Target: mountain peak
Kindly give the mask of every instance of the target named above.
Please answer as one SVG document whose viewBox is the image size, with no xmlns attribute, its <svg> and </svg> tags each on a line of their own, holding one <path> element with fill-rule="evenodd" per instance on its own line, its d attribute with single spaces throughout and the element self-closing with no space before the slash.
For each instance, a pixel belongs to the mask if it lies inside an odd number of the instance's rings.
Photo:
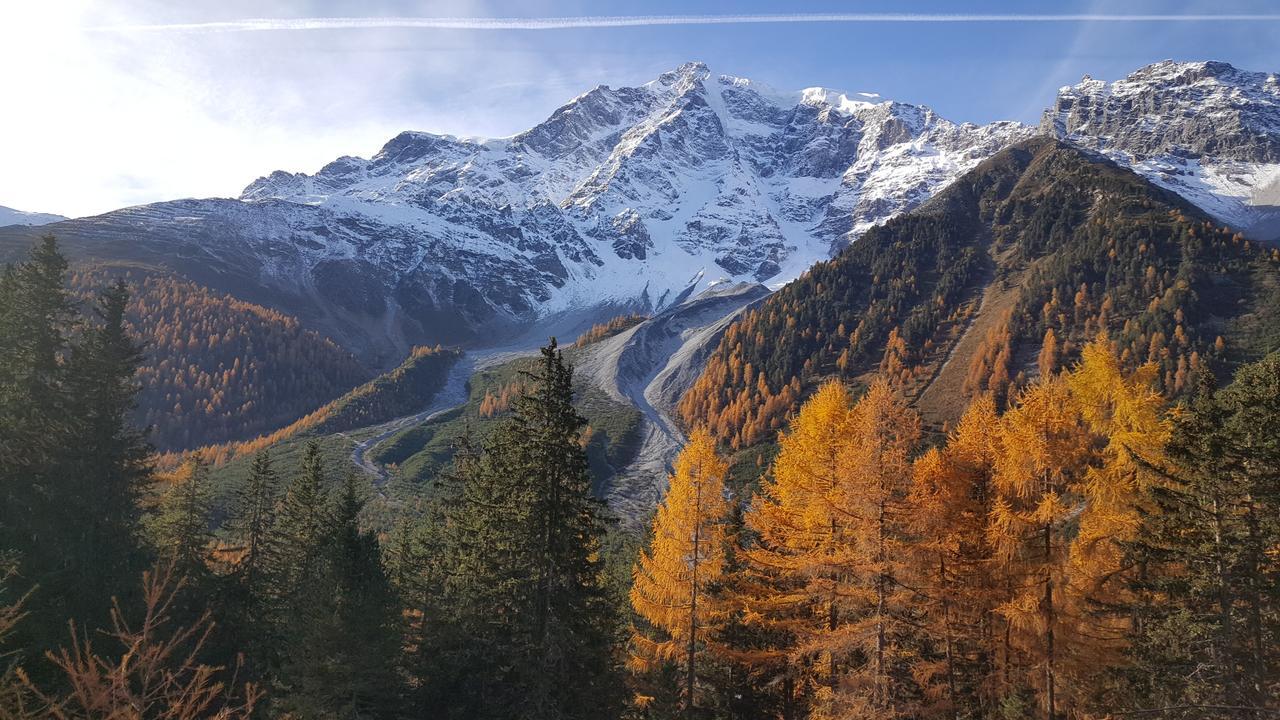
<svg viewBox="0 0 1280 720">
<path fill-rule="evenodd" d="M 710 68 L 703 62 L 699 61 L 691 61 L 682 64 L 674 69 L 663 73 L 656 79 L 647 84 L 646 87 L 662 86 L 667 87 L 680 87 L 704 81 L 711 76 Z"/>
</svg>

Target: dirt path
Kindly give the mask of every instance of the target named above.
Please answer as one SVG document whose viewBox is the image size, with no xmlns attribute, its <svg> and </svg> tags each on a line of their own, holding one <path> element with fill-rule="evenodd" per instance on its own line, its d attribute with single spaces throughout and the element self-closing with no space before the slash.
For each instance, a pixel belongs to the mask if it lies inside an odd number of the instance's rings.
<svg viewBox="0 0 1280 720">
<path fill-rule="evenodd" d="M 388 481 L 390 476 L 386 468 L 367 458 L 368 451 L 407 427 L 430 420 L 452 410 L 466 402 L 468 395 L 468 381 L 477 368 L 478 363 L 489 358 L 479 358 L 471 353 L 466 353 L 450 368 L 444 385 L 424 410 L 383 423 L 375 427 L 376 434 L 356 444 L 352 450 L 350 457 L 353 465 L 374 478 L 374 488 L 380 488 Z"/>
<path fill-rule="evenodd" d="M 962 414 L 967 403 L 964 386 L 970 363 L 989 331 L 997 328 L 1005 314 L 1015 303 L 1018 297 L 1022 274 L 1018 273 L 1004 280 L 992 279 L 985 287 L 976 309 L 967 322 L 964 331 L 952 345 L 932 379 L 916 397 L 915 404 L 925 423 L 940 427 L 945 423 L 954 423 Z"/>
</svg>

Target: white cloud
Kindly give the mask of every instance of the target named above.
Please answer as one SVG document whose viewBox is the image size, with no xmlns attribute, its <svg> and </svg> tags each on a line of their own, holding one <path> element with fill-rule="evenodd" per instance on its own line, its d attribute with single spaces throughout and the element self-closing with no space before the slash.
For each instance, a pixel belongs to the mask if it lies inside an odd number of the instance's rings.
<svg viewBox="0 0 1280 720">
<path fill-rule="evenodd" d="M 501 135 L 524 129 L 573 93 L 561 89 L 599 68 L 584 66 L 564 75 L 515 42 L 494 43 L 447 32 L 405 32 L 389 29 L 350 31 L 334 37 L 104 33 L 86 31 L 89 26 L 147 24 L 137 9 L 116 4 L 109 15 L 96 4 L 83 1 L 63 3 L 0 3 L 0 67 L 7 68 L 0 89 L 5 110 L 0 116 L 0 205 L 73 215 L 95 214 L 128 205 L 185 197 L 232 196 L 257 176 L 277 169 L 312 171 L 341 154 L 369 155 L 399 130 L 410 129 Z M 486 91 L 486 83 L 526 86 L 519 103 L 505 103 L 513 89 Z M 457 0 L 454 11 L 482 11 L 472 0 Z"/>
<path fill-rule="evenodd" d="M 1270 13 L 1238 14 L 1126 14 L 1104 13 L 1050 14 L 999 13 L 987 14 L 940 13 L 802 13 L 794 14 L 641 15 L 637 16 L 592 16 L 525 18 L 449 17 L 328 17 L 306 18 L 253 18 L 224 21 L 176 23 L 101 25 L 89 29 L 95 32 L 245 32 L 377 29 L 515 30 L 549 30 L 697 25 L 812 23 L 985 23 L 1176 22 L 1196 23 L 1214 21 L 1280 21 L 1280 14 Z"/>
</svg>

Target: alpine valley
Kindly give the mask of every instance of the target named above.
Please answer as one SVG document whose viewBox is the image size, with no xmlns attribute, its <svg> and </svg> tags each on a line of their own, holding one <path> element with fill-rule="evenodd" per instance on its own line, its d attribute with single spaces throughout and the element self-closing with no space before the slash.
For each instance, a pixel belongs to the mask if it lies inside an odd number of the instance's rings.
<svg viewBox="0 0 1280 720">
<path fill-rule="evenodd" d="M 0 719 L 335 720 L 1259 720 L 1280 715 L 1280 77 L 1215 62 L 1164 61 L 1111 83 L 1087 77 L 1051 98 L 1038 123 L 956 124 L 925 106 L 823 88 L 785 92 L 689 62 L 639 87 L 595 87 L 515 136 L 484 140 L 402 131 L 370 158 L 339 157 L 312 174 L 270 171 L 233 198 L 178 199 L 72 219 L 0 210 Z M 681 32 L 708 48 L 723 25 L 809 24 L 862 15 L 693 15 L 540 19 L 334 17 L 191 22 L 180 8 L 147 25 L 76 28 L 169 61 L 165 43 L 254 48 L 253 63 L 305 46 L 339 60 L 334 89 L 360 115 L 388 112 L 346 91 L 371 75 L 353 53 L 375 50 L 398 66 L 406 31 L 425 45 L 454 24 L 488 36 L 550 28 L 552 63 L 574 56 L 558 43 L 598 26 L 641 26 L 629 38 Z M 1111 22 L 1110 32 L 1239 23 L 1246 16 L 875 15 L 917 38 L 910 61 L 1007 63 L 1006 53 L 973 53 L 972 33 Z M 850 62 L 902 63 L 881 41 L 871 52 L 847 41 L 825 47 Z M 222 100 L 224 74 L 183 85 Z M 176 130 L 225 151 L 199 124 Z M 950 29 L 963 43 L 926 48 Z"/>
</svg>

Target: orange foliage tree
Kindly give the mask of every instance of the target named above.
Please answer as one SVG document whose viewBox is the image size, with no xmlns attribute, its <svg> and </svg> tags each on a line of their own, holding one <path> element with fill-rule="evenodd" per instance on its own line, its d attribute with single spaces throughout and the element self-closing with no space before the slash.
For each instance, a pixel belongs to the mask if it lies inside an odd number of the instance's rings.
<svg viewBox="0 0 1280 720">
<path fill-rule="evenodd" d="M 747 619 L 788 640 L 776 651 L 785 658 L 793 673 L 811 685 L 813 701 L 812 717 L 832 717 L 884 712 L 897 707 L 908 694 L 901 687 L 901 667 L 910 657 L 903 620 L 908 602 L 901 582 L 906 574 L 902 549 L 905 535 L 905 503 L 910 477 L 910 459 L 919 437 L 919 420 L 885 382 L 877 381 L 853 408 L 846 391 L 839 382 L 828 382 L 804 405 L 780 443 L 780 451 L 768 478 L 747 513 L 746 524 L 760 539 L 745 552 L 753 573 L 760 578 L 741 599 Z"/>
<path fill-rule="evenodd" d="M 726 616 L 724 604 L 711 593 L 721 580 L 726 560 L 726 521 L 730 510 L 723 483 L 729 465 L 716 454 L 715 442 L 705 429 L 695 430 L 679 456 L 665 496 L 655 516 L 650 547 L 641 552 L 634 569 L 634 580 L 630 593 L 631 605 L 646 626 L 632 630 L 630 668 L 639 673 L 653 672 L 665 664 L 677 662 L 683 664 L 685 709 L 690 717 L 695 716 L 698 655 Z"/>
</svg>

